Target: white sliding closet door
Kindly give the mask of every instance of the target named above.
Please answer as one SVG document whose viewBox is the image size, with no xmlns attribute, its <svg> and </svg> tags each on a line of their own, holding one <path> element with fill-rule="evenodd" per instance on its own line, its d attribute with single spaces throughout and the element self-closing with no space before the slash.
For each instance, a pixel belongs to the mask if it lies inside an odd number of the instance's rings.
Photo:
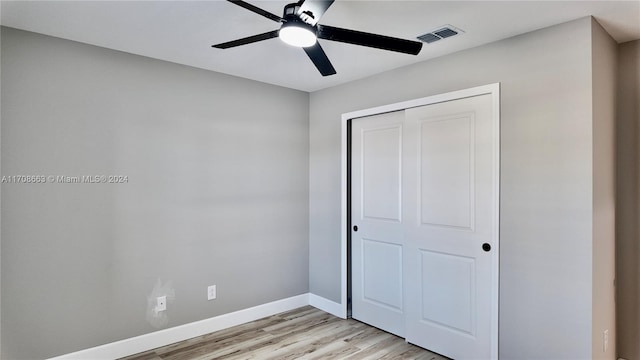
<svg viewBox="0 0 640 360">
<path fill-rule="evenodd" d="M 352 120 L 352 225 L 358 227 L 352 229 L 352 313 L 354 318 L 404 337 L 410 342 L 454 359 L 489 359 L 496 356 L 497 345 L 498 213 L 498 166 L 497 125 L 492 94 L 481 95 Z"/>
<path fill-rule="evenodd" d="M 493 306 L 497 299 L 497 267 L 493 268 L 497 233 L 497 155 L 495 151 L 492 100 L 491 95 L 483 95 L 406 110 L 405 145 L 404 208 L 406 241 L 405 248 L 406 339 L 410 342 L 455 359 L 491 359 L 493 328 L 492 319 L 497 308 Z"/>
<path fill-rule="evenodd" d="M 404 111 L 396 112 L 352 120 L 352 222 L 354 226 L 352 232 L 352 316 L 377 327 L 400 336 L 404 336 L 403 265 L 403 250 L 404 244 L 402 222 L 402 156 Z"/>
</svg>

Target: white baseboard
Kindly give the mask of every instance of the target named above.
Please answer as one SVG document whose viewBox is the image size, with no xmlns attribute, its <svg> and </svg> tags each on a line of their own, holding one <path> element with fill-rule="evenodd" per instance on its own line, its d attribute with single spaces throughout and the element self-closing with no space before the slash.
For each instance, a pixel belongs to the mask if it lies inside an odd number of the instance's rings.
<svg viewBox="0 0 640 360">
<path fill-rule="evenodd" d="M 111 360 L 139 353 L 177 342 L 249 322 L 304 306 L 310 305 L 310 294 L 307 293 L 242 310 L 191 323 L 186 324 L 127 339 L 63 355 L 49 360 L 69 360 L 76 359 Z M 318 306 L 311 304 L 322 310 L 333 313 Z M 314 297 L 332 303 L 327 300 L 314 295 Z"/>
<path fill-rule="evenodd" d="M 346 319 L 346 307 L 340 304 L 335 302 L 311 293 L 309 293 L 309 305 L 310 305 L 333 315 L 341 318 Z"/>
</svg>

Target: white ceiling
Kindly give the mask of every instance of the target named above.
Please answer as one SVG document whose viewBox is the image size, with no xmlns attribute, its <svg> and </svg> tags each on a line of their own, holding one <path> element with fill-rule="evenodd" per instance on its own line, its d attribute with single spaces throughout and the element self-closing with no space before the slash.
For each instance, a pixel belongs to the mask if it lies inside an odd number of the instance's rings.
<svg viewBox="0 0 640 360">
<path fill-rule="evenodd" d="M 334 76 L 322 77 L 303 51 L 273 39 L 226 50 L 210 48 L 214 44 L 277 29 L 279 24 L 223 0 L 197 1 L 3 1 L 0 10 L 0 21 L 2 25 L 169 61 L 306 91 L 314 91 L 396 68 L 586 16 L 593 15 L 618 43 L 640 39 L 640 0 L 625 1 L 419 1 L 337 0 L 320 20 L 322 24 L 410 39 L 447 23 L 465 31 L 462 35 L 425 45 L 418 56 L 408 55 L 324 40 L 319 40 L 338 73 Z M 282 15 L 282 7 L 290 1 L 246 0 L 251 3 L 278 15 Z"/>
</svg>

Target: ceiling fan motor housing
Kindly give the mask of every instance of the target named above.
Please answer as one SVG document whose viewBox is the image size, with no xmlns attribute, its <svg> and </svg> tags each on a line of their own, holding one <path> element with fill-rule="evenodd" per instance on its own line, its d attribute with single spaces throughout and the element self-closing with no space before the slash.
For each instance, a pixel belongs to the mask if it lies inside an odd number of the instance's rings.
<svg viewBox="0 0 640 360">
<path fill-rule="evenodd" d="M 287 19 L 286 18 L 292 15 L 296 15 L 300 7 L 297 3 L 290 3 L 292 4 L 288 4 L 284 7 L 283 14 L 283 18 Z"/>
<path fill-rule="evenodd" d="M 299 3 L 292 3 L 285 6 L 283 12 L 283 18 L 286 22 L 291 21 L 301 21 L 310 25 L 315 18 L 313 14 L 309 11 L 301 12 Z"/>
</svg>

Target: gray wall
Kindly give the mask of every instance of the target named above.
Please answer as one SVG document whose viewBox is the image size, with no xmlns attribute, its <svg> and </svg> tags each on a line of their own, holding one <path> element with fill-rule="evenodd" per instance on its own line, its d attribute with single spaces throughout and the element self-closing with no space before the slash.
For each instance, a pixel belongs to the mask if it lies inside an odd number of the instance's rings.
<svg viewBox="0 0 640 360">
<path fill-rule="evenodd" d="M 593 175 L 593 204 L 592 217 L 593 221 L 592 282 L 592 359 L 616 359 L 615 338 L 616 334 L 615 313 L 615 200 L 615 140 L 617 44 L 597 22 L 592 19 L 592 75 L 593 143 L 592 147 Z M 604 333 L 606 329 L 609 338 L 606 352 L 604 350 Z"/>
<path fill-rule="evenodd" d="M 2 27 L 2 122 L 1 155 L 2 175 L 128 175 L 127 184 L 2 184 L 2 358 L 44 358 L 119 340 L 308 292 L 308 94 L 242 79 L 17 30 Z M 148 300 L 159 281 L 165 292 L 176 295 L 168 304 L 166 324 L 156 317 L 147 318 Z M 206 285 L 218 284 L 218 300 L 206 300 Z"/>
<path fill-rule="evenodd" d="M 410 66 L 311 94 L 310 115 L 310 292 L 340 302 L 340 117 L 342 113 L 497 82 L 501 84 L 501 238 L 500 303 L 500 356 L 505 359 L 591 359 L 592 345 L 592 161 L 592 19 L 585 18 Z"/>
<path fill-rule="evenodd" d="M 618 355 L 626 359 L 640 359 L 640 217 L 639 207 L 640 201 L 640 151 L 639 146 L 640 126 L 640 40 L 618 45 L 618 86 L 617 119 L 617 210 L 616 226 L 617 252 L 616 256 L 617 276 L 617 297 Z"/>
</svg>

